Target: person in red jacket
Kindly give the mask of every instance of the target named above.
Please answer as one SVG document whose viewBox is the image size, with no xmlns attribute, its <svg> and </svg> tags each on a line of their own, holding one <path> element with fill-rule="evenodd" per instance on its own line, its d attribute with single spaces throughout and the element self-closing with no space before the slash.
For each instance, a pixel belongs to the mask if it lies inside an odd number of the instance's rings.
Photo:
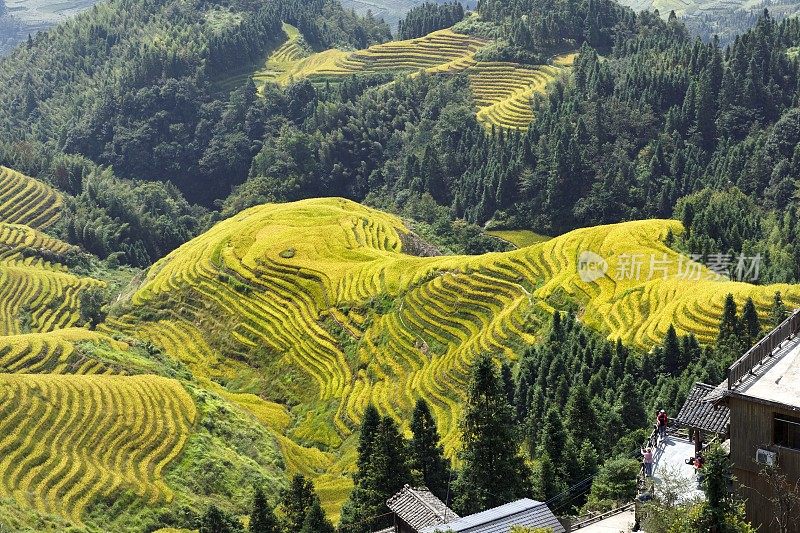
<svg viewBox="0 0 800 533">
<path fill-rule="evenodd" d="M 662 408 L 657 415 L 657 425 L 659 437 L 663 440 L 666 436 L 666 432 L 668 424 L 668 417 L 665 411 Z"/>
</svg>

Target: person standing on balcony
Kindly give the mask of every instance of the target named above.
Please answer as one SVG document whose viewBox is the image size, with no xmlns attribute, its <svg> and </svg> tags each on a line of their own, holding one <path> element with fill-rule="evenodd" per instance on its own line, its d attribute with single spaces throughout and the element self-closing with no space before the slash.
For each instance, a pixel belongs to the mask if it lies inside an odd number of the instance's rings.
<svg viewBox="0 0 800 533">
<path fill-rule="evenodd" d="M 657 427 L 659 436 L 662 441 L 666 437 L 666 433 L 668 424 L 668 417 L 665 411 L 663 409 L 658 412 L 657 418 Z"/>
<path fill-rule="evenodd" d="M 641 450 L 643 458 L 643 462 L 644 470 L 645 477 L 652 477 L 653 461 L 653 455 L 651 447 L 647 447 Z"/>
</svg>

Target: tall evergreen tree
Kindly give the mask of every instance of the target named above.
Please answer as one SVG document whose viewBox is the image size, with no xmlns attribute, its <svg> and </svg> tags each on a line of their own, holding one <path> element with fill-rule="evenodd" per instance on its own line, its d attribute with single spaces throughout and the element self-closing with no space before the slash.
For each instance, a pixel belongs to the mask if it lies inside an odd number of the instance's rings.
<svg viewBox="0 0 800 533">
<path fill-rule="evenodd" d="M 381 421 L 375 439 L 375 445 L 368 472 L 368 486 L 378 494 L 382 503 L 412 481 L 408 455 L 408 446 L 406 440 L 401 434 L 396 422 L 389 416 L 385 416 Z"/>
<path fill-rule="evenodd" d="M 740 325 L 737 313 L 737 307 L 733 296 L 731 293 L 727 294 L 725 299 L 718 340 L 723 342 L 738 338 L 740 329 Z"/>
<path fill-rule="evenodd" d="M 566 445 L 567 438 L 567 434 L 564 427 L 561 411 L 555 406 L 551 406 L 546 415 L 544 423 L 541 430 L 541 435 L 539 448 L 541 454 L 546 454 L 553 460 L 556 465 L 560 465 L 563 452 Z"/>
<path fill-rule="evenodd" d="M 520 452 L 515 434 L 514 413 L 507 400 L 506 393 L 491 356 L 484 355 L 478 358 L 473 368 L 464 409 L 464 417 L 462 423 L 462 439 L 463 447 L 460 453 L 463 468 L 456 483 L 454 504 L 459 512 L 467 514 L 503 504 L 528 494 L 530 490 L 530 472 Z"/>
<path fill-rule="evenodd" d="M 687 367 L 695 361 L 699 360 L 701 353 L 701 348 L 694 334 L 690 334 L 683 337 L 681 343 L 681 361 L 680 368 L 683 369 Z"/>
<path fill-rule="evenodd" d="M 663 356 L 663 362 L 664 370 L 670 375 L 675 376 L 681 372 L 680 363 L 682 359 L 680 343 L 674 326 L 671 324 L 668 328 L 664 343 Z"/>
<path fill-rule="evenodd" d="M 597 424 L 597 418 L 590 401 L 587 387 L 583 383 L 579 383 L 571 388 L 569 396 L 564 413 L 564 417 L 566 421 L 566 425 L 569 429 L 576 442 L 580 443 L 587 439 L 591 441 L 596 435 L 598 429 Z"/>
<path fill-rule="evenodd" d="M 435 420 L 426 401 L 419 398 L 414 409 L 410 426 L 413 435 L 409 445 L 410 457 L 410 464 L 413 472 L 420 476 L 422 483 L 441 500 L 447 502 L 449 494 L 449 488 L 451 472 L 449 461 L 445 458 Z"/>
<path fill-rule="evenodd" d="M 550 334 L 548 339 L 550 343 L 554 343 L 559 342 L 564 339 L 564 328 L 562 324 L 562 315 L 560 311 L 556 311 L 553 315 L 551 325 Z"/>
<path fill-rule="evenodd" d="M 238 533 L 243 532 L 242 524 L 234 517 L 226 513 L 216 506 L 211 504 L 201 519 L 199 530 L 200 533 Z"/>
<path fill-rule="evenodd" d="M 255 488 L 252 509 L 248 529 L 249 533 L 278 533 L 280 532 L 276 518 L 271 507 L 269 506 L 261 486 L 256 486 Z"/>
<path fill-rule="evenodd" d="M 748 347 L 753 345 L 760 338 L 760 323 L 756 308 L 752 299 L 749 296 L 743 308 L 742 317 L 742 333 L 744 340 L 744 344 Z"/>
<path fill-rule="evenodd" d="M 539 457 L 539 468 L 537 473 L 536 486 L 537 498 L 543 501 L 548 500 L 561 492 L 564 483 L 560 482 L 560 477 L 554 464 L 552 459 L 545 453 Z"/>
<path fill-rule="evenodd" d="M 357 484 L 360 473 L 368 471 L 369 462 L 373 453 L 373 445 L 377 431 L 381 421 L 381 417 L 373 404 L 369 403 L 365 409 L 360 427 L 359 437 L 357 449 L 357 460 L 355 478 L 354 480 Z"/>
<path fill-rule="evenodd" d="M 372 429 L 373 420 L 363 419 L 362 428 L 369 423 L 368 429 L 372 432 L 372 439 L 362 449 L 367 450 L 368 455 L 358 457 L 358 470 L 354 475 L 355 486 L 343 508 L 338 531 L 350 533 L 367 533 L 377 528 L 385 527 L 389 523 L 383 518 L 388 512 L 385 501 L 405 485 L 412 481 L 407 452 L 407 444 L 393 419 L 387 416 L 381 419 L 376 428 Z"/>
<path fill-rule="evenodd" d="M 776 291 L 774 297 L 770 315 L 770 319 L 773 327 L 776 327 L 782 323 L 788 316 L 788 312 L 781 295 L 780 291 Z"/>
<path fill-rule="evenodd" d="M 641 397 L 632 376 L 625 376 L 619 388 L 618 407 L 623 424 L 626 430 L 633 430 L 641 428 L 646 424 L 646 415 Z"/>
<path fill-rule="evenodd" d="M 299 533 L 335 533 L 335 528 L 324 512 L 319 501 L 320 500 L 315 500 L 312 506 L 309 510 L 304 521 L 303 526 Z"/>
<path fill-rule="evenodd" d="M 507 400 L 510 405 L 514 406 L 514 388 L 513 373 L 510 365 L 504 360 L 501 365 L 501 377 L 506 394 Z"/>
<path fill-rule="evenodd" d="M 286 533 L 299 531 L 302 527 L 309 509 L 318 498 L 314 491 L 312 483 L 301 474 L 296 474 L 292 479 L 288 488 L 283 491 L 281 504 L 283 512 L 284 520 L 283 528 Z"/>
</svg>

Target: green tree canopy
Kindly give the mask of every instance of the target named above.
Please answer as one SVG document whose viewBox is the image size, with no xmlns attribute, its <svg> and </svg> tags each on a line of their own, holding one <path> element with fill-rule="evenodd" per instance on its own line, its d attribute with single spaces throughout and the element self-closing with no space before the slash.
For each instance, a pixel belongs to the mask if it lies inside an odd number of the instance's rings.
<svg viewBox="0 0 800 533">
<path fill-rule="evenodd" d="M 484 353 L 474 364 L 466 399 L 462 424 L 462 439 L 463 447 L 459 455 L 464 466 L 457 480 L 455 506 L 460 513 L 468 514 L 500 505 L 531 493 L 530 472 L 520 452 L 520 446 L 515 434 L 514 413 L 508 402 L 505 389 L 492 358 Z"/>
<path fill-rule="evenodd" d="M 367 417 L 366 412 L 362 421 L 359 445 L 358 469 L 354 476 L 355 486 L 343 508 L 338 531 L 345 533 L 366 533 L 391 523 L 386 516 L 389 511 L 385 504 L 386 500 L 412 481 L 406 440 L 400 433 L 395 421 L 389 416 L 378 418 L 378 422 L 375 426 L 376 411 Z"/>
<path fill-rule="evenodd" d="M 319 500 L 315 500 L 312 506 L 309 510 L 304 521 L 303 526 L 299 533 L 334 533 L 335 530 L 333 525 L 324 513 Z"/>
<path fill-rule="evenodd" d="M 780 291 L 776 291 L 771 309 L 770 316 L 772 327 L 776 327 L 782 323 L 788 316 L 788 312 L 786 306 L 783 301 Z"/>
<path fill-rule="evenodd" d="M 413 435 L 409 445 L 411 468 L 414 474 L 420 476 L 422 483 L 438 497 L 443 501 L 447 502 L 451 472 L 449 461 L 445 458 L 435 420 L 430 410 L 428 403 L 423 399 L 419 399 L 415 405 L 410 426 Z"/>
<path fill-rule="evenodd" d="M 241 523 L 237 518 L 226 513 L 212 503 L 201 518 L 199 530 L 200 533 L 240 533 L 244 531 Z"/>
<path fill-rule="evenodd" d="M 260 486 L 256 486 L 254 492 L 253 504 L 248 529 L 249 533 L 280 533 L 277 520 L 272 509 L 269 505 L 264 494 L 263 490 Z"/>
<path fill-rule="evenodd" d="M 760 336 L 761 328 L 757 310 L 753 301 L 749 296 L 742 310 L 742 328 L 743 341 L 746 347 L 749 347 L 755 344 L 758 340 Z"/>
<path fill-rule="evenodd" d="M 283 528 L 286 533 L 300 531 L 302 527 L 309 510 L 318 499 L 311 482 L 301 474 L 296 474 L 292 479 L 287 489 L 282 492 L 282 500 L 281 502 L 283 518 Z"/>
</svg>

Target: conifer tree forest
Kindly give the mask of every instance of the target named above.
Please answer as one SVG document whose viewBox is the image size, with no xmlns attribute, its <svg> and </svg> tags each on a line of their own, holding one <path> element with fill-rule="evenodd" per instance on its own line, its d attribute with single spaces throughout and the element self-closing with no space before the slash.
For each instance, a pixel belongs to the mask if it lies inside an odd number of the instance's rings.
<svg viewBox="0 0 800 533">
<path fill-rule="evenodd" d="M 648 437 L 648 422 L 660 407 L 676 413 L 694 382 L 715 383 L 723 378 L 725 368 L 744 345 L 749 347 L 751 326 L 761 333 L 758 321 L 752 322 L 749 300 L 740 311 L 730 296 L 726 302 L 717 349 L 701 348 L 693 336 L 679 337 L 671 327 L 663 345 L 644 355 L 604 339 L 579 323 L 571 313 L 555 313 L 545 342 L 524 352 L 516 377 L 507 376 L 488 355 L 477 360 L 471 371 L 467 403 L 461 427 L 462 441 L 458 467 L 453 470 L 441 449 L 436 423 L 425 400 L 419 400 L 412 416 L 410 439 L 399 434 L 397 422 L 390 417 L 381 417 L 373 404 L 367 407 L 360 428 L 353 490 L 343 510 L 338 533 L 371 532 L 393 525 L 386 501 L 406 485 L 427 487 L 463 516 L 527 496 L 546 502 L 556 514 L 567 515 L 588 509 L 598 511 L 611 509 L 636 497 L 636 478 L 639 472 L 639 445 Z M 690 512 L 678 508 L 660 509 L 654 504 L 647 508 L 655 531 L 668 531 L 670 527 L 683 527 L 682 531 L 708 531 L 723 523 L 736 525 L 729 531 L 752 532 L 742 516 L 741 503 L 730 491 L 728 455 L 716 448 L 708 453 L 709 471 L 705 487 L 709 500 Z M 319 499 L 307 478 L 297 474 L 274 507 L 282 518 L 277 520 L 258 486 L 255 488 L 250 533 L 328 532 L 335 529 L 319 512 Z M 200 520 L 200 531 L 228 532 L 225 515 L 213 506 Z M 781 313 L 777 294 L 774 312 Z"/>
<path fill-rule="evenodd" d="M 239 312 L 237 297 L 268 286 L 231 270 L 212 274 L 224 289 L 202 310 L 205 286 L 144 310 L 131 304 L 148 296 L 137 293 L 181 246 L 253 206 L 337 196 L 397 215 L 412 231 L 397 237 L 409 261 L 431 256 L 509 251 L 515 247 L 492 230 L 525 230 L 553 237 L 580 228 L 644 219 L 675 219 L 663 246 L 702 259 L 718 254 L 757 256 L 763 260 L 757 284 L 800 282 L 800 19 L 763 12 L 732 15 L 722 38 L 715 34 L 725 19 L 686 26 L 677 15 L 631 9 L 611 0 L 481 0 L 469 8 L 457 1 L 419 3 L 392 29 L 379 17 L 343 8 L 338 0 L 107 0 L 15 46 L 0 62 L 0 163 L 59 191 L 61 217 L 45 230 L 66 249 L 56 261 L 29 246 L 19 263 L 88 278 L 101 271 L 105 277 L 78 295 L 66 291 L 47 307 L 75 305 L 74 330 L 126 348 L 137 319 L 162 330 L 130 343 L 139 356 L 132 371 L 111 354 L 108 374 L 158 373 L 183 382 L 203 412 L 186 415 L 186 425 L 208 432 L 185 452 L 193 460 L 205 449 L 237 439 L 237 460 L 220 451 L 220 470 L 255 464 L 287 475 L 279 482 L 237 471 L 248 487 L 226 487 L 231 495 L 253 494 L 246 503 L 207 489 L 202 512 L 183 501 L 163 514 L 144 512 L 147 527 L 180 525 L 206 533 L 369 533 L 393 525 L 386 500 L 407 485 L 424 487 L 462 516 L 528 496 L 546 503 L 558 515 L 604 512 L 636 497 L 642 443 L 648 439 L 657 409 L 677 412 L 695 382 L 721 383 L 730 364 L 791 312 L 779 291 L 763 300 L 727 297 L 709 338 L 702 340 L 673 323 L 654 347 L 631 346 L 587 325 L 578 304 L 559 292 L 533 306 L 506 352 L 489 343 L 476 359 L 453 370 L 464 384 L 455 447 L 446 442 L 435 404 L 411 395 L 405 415 L 361 399 L 334 409 L 327 391 L 305 407 L 292 392 L 314 381 L 294 371 L 275 377 L 274 360 L 291 367 L 296 357 L 277 344 L 254 341 L 224 322 L 225 342 L 192 345 L 202 356 L 225 353 L 201 374 L 195 355 L 171 361 L 153 339 L 160 333 L 179 346 L 190 338 L 164 324 L 218 308 Z M 337 395 L 376 371 L 355 344 L 371 342 L 376 353 L 388 350 L 388 336 L 366 337 L 367 328 L 402 307 L 405 296 L 442 273 L 437 267 L 396 284 L 388 271 L 374 277 L 396 291 L 297 314 L 337 350 L 318 366 L 342 372 Z M 371 46 L 452 32 L 486 44 L 457 60 L 405 75 L 399 67 L 343 76 L 277 76 L 276 55 L 305 67 L 316 61 L 333 70 Z M 490 126 L 479 118 L 474 68 L 454 68 L 462 62 L 511 63 L 522 72 L 550 66 L 567 53 L 577 53 L 573 63 L 522 105 L 534 116 L 527 129 Z M 649 505 L 651 531 L 754 531 L 744 522 L 725 453 L 714 447 L 702 488 L 707 500 L 682 513 Z M 277 383 L 268 408 L 238 422 L 222 403 L 258 401 L 268 378 Z M 275 295 L 288 301 L 298 295 L 277 282 L 236 327 L 255 329 L 273 308 L 262 302 Z M 338 468 L 341 514 L 332 522 L 326 487 L 311 478 Z M 348 420 L 329 432 L 289 426 L 288 418 L 332 418 Z M 30 324 L 53 309 L 13 311 L 26 317 L 1 335 L 19 337 L 34 333 Z M 118 510 L 110 496 L 88 509 L 99 525 Z M 512 273 L 502 282 L 528 297 L 540 287 Z M 308 292 L 341 291 L 296 268 Z M 410 340 L 414 356 L 443 356 L 420 337 Z M 19 29 L 4 1 L 0 0 L 0 28 Z M 235 246 L 204 249 L 215 268 Z M 376 245 L 382 253 L 402 252 L 388 237 Z M 279 252 L 284 260 L 306 252 L 299 245 Z M 311 467 L 297 467 L 292 454 L 308 456 Z M 82 358 L 90 341 L 68 344 Z M 200 331 L 214 320 L 190 325 Z M 259 257 L 252 264 L 273 268 Z"/>
</svg>

